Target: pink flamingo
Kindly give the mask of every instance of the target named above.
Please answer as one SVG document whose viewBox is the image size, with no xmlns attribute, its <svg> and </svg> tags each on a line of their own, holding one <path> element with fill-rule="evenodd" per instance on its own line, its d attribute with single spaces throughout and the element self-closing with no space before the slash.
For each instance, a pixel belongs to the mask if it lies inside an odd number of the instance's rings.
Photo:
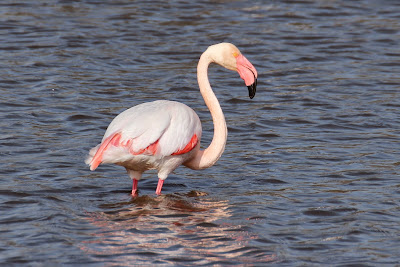
<svg viewBox="0 0 400 267">
<path fill-rule="evenodd" d="M 194 111 L 184 104 L 174 101 L 160 100 L 137 105 L 119 114 L 109 125 L 100 144 L 90 150 L 89 156 L 86 161 L 92 171 L 96 169 L 101 163 L 113 163 L 125 167 L 133 182 L 132 195 L 136 197 L 137 184 L 145 170 L 158 169 L 158 182 L 156 194 L 160 195 L 164 181 L 171 172 L 181 165 L 197 170 L 210 167 L 220 158 L 225 148 L 227 137 L 227 127 L 223 112 L 217 99 L 210 85 L 207 74 L 209 64 L 216 63 L 230 70 L 237 71 L 248 87 L 250 99 L 255 96 L 257 81 L 257 72 L 253 65 L 242 55 L 237 47 L 229 43 L 220 43 L 209 47 L 201 56 L 197 68 L 197 74 L 200 91 L 212 116 L 214 127 L 214 134 L 211 144 L 204 150 L 200 150 L 200 142 L 202 131 L 200 119 Z"/>
</svg>

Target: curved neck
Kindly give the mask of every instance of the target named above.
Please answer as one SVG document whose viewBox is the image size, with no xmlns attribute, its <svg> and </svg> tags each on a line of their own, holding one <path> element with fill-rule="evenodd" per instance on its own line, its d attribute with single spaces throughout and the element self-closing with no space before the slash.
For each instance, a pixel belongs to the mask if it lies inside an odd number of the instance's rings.
<svg viewBox="0 0 400 267">
<path fill-rule="evenodd" d="M 227 128 L 224 115 L 219 103 L 211 87 L 209 82 L 207 73 L 209 64 L 213 62 L 213 61 L 206 51 L 200 58 L 197 68 L 197 74 L 200 91 L 209 110 L 212 116 L 214 127 L 214 135 L 211 144 L 204 150 L 198 150 L 194 158 L 184 164 L 186 166 L 193 169 L 202 169 L 207 168 L 215 164 L 216 162 L 221 156 L 225 148 L 227 137 Z"/>
</svg>

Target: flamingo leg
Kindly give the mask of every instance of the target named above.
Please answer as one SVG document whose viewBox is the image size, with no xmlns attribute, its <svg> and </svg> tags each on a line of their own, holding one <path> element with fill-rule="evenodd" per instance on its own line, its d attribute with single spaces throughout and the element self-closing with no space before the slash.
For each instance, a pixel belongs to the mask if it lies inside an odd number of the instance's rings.
<svg viewBox="0 0 400 267">
<path fill-rule="evenodd" d="M 132 194 L 132 196 L 137 196 L 137 187 L 138 181 L 139 180 L 133 179 Z"/>
<path fill-rule="evenodd" d="M 159 179 L 157 187 L 156 192 L 157 195 L 161 195 L 162 185 L 163 187 L 164 180 L 160 179 Z"/>
</svg>

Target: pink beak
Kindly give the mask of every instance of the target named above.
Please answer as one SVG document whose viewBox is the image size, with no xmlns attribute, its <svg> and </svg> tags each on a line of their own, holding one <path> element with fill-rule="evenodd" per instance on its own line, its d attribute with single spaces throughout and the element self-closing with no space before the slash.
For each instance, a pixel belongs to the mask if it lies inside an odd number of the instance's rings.
<svg viewBox="0 0 400 267">
<path fill-rule="evenodd" d="M 249 92 L 249 96 L 251 99 L 255 96 L 257 83 L 257 72 L 255 68 L 243 55 L 236 56 L 237 70 L 240 76 L 245 82 L 245 83 L 248 88 Z"/>
</svg>

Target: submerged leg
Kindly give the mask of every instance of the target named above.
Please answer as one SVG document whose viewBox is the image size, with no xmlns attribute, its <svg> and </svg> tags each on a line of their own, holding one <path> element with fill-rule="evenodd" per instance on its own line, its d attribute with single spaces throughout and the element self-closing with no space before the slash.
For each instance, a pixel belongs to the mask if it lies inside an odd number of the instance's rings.
<svg viewBox="0 0 400 267">
<path fill-rule="evenodd" d="M 137 187 L 138 181 L 137 179 L 133 179 L 132 193 L 131 191 L 132 196 L 137 196 Z"/>
<path fill-rule="evenodd" d="M 126 169 L 128 173 L 128 174 L 133 181 L 132 189 L 131 193 L 133 197 L 137 196 L 137 190 L 138 180 L 140 180 L 142 175 L 142 173 L 140 172 L 128 169 Z"/>
<path fill-rule="evenodd" d="M 156 192 L 157 195 L 161 195 L 162 185 L 163 187 L 164 180 L 160 179 L 159 179 L 157 187 Z"/>
</svg>

